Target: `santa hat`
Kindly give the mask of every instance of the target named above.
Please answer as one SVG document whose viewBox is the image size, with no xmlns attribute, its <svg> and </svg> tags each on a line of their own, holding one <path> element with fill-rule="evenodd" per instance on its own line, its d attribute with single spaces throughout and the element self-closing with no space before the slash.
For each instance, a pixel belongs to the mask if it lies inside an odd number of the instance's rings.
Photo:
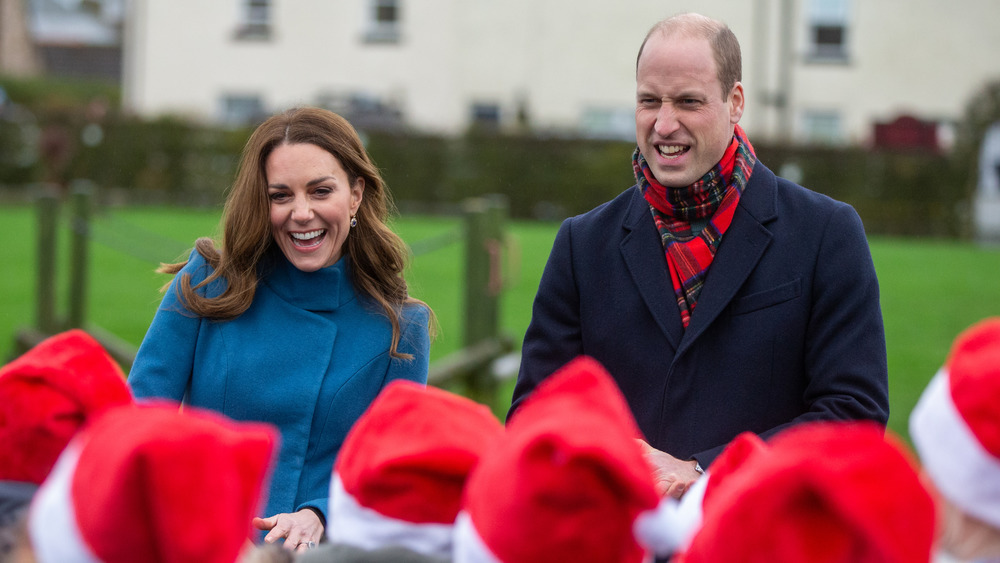
<svg viewBox="0 0 1000 563">
<path fill-rule="evenodd" d="M 367 549 L 395 546 L 404 547 L 425 555 L 447 557 L 451 551 L 453 524 L 460 508 L 461 498 L 468 476 L 484 451 L 493 447 L 503 434 L 503 426 L 486 406 L 440 389 L 399 380 L 389 384 L 377 397 L 348 433 L 335 463 L 331 486 L 327 533 L 330 541 Z"/>
<path fill-rule="evenodd" d="M 739 435 L 726 446 L 709 467 L 679 500 L 669 497 L 662 498 L 656 510 L 640 514 L 635 525 L 635 533 L 657 556 L 667 557 L 685 549 L 702 524 L 704 505 L 714 498 L 721 485 L 733 474 L 737 472 L 756 456 L 767 453 L 768 447 L 760 437 L 750 432 L 746 432 Z"/>
<path fill-rule="evenodd" d="M 684 563 L 724 561 L 743 562 L 816 563 L 850 561 L 865 563 L 926 563 L 930 556 L 935 523 L 934 504 L 921 483 L 914 463 L 898 440 L 873 423 L 818 422 L 799 425 L 773 438 L 766 453 L 752 456 L 724 480 L 706 502 L 703 525 L 678 561 Z"/>
<path fill-rule="evenodd" d="M 83 331 L 74 329 L 46 339 L 20 357 L 0 369 L 0 452 L 4 453 L 0 466 L 0 480 L 18 481 L 39 484 L 45 479 L 59 455 L 71 438 L 89 418 L 111 406 L 131 403 L 132 399 L 121 369 L 96 340 Z"/>
<path fill-rule="evenodd" d="M 251 534 L 251 521 L 259 506 L 279 434 L 272 426 L 256 423 L 236 423 L 219 415 L 188 407 L 179 412 L 176 405 L 150 404 L 143 406 L 125 406 L 106 411 L 72 440 L 35 496 L 29 512 L 28 530 L 35 556 L 40 563 L 119 563 L 139 561 L 233 563 Z"/>
<path fill-rule="evenodd" d="M 456 525 L 454 562 L 485 562 L 522 563 L 561 561 L 614 563 L 642 561 L 646 554 L 633 533 L 633 523 L 639 514 L 655 508 L 659 500 L 650 468 L 636 439 L 641 435 L 621 392 L 601 365 L 590 357 L 578 357 L 540 384 L 508 423 L 505 439 L 496 449 L 487 452 L 469 479 L 463 509 Z"/>
<path fill-rule="evenodd" d="M 925 470 L 943 496 L 965 512 L 995 527 L 1000 529 L 1000 318 L 989 318 L 971 326 L 956 338 L 947 361 L 927 386 L 910 416 L 910 435 Z"/>
</svg>

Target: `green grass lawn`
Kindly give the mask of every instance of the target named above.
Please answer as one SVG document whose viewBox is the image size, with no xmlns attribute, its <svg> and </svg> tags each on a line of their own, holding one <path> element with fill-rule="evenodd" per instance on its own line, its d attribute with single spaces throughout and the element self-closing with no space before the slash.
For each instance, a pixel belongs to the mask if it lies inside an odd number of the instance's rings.
<svg viewBox="0 0 1000 563">
<path fill-rule="evenodd" d="M 966 242 L 876 238 L 870 242 L 881 285 L 890 371 L 891 429 L 906 437 L 907 417 L 925 385 L 944 360 L 952 340 L 964 328 L 983 317 L 1000 315 L 1000 249 L 981 248 Z M 197 237 L 215 235 L 220 212 L 158 208 L 125 208 L 99 218 L 94 228 L 88 307 L 88 321 L 138 346 L 160 299 L 159 289 L 169 278 L 153 273 L 158 261 L 181 259 Z M 0 277 L 0 358 L 10 358 L 15 330 L 34 323 L 36 227 L 33 208 L 26 206 L 0 207 L 0 231 L 7 242 L 0 251 L 5 274 Z M 441 332 L 432 346 L 431 362 L 458 349 L 461 344 L 463 244 L 453 244 L 416 256 L 407 275 L 412 294 L 428 303 L 437 314 Z M 506 284 L 501 303 L 501 327 L 519 343 L 529 321 L 531 303 L 558 224 L 554 223 L 514 222 L 509 225 Z M 410 244 L 462 229 L 460 218 L 409 217 L 397 218 L 392 227 Z M 68 235 L 64 232 L 59 247 L 60 311 L 65 311 Z"/>
<path fill-rule="evenodd" d="M 907 419 L 923 388 L 945 360 L 951 344 L 957 334 L 978 320 L 991 316 L 1000 316 L 1000 248 L 986 248 L 964 242 L 877 238 L 869 241 L 880 282 L 881 300 L 887 341 L 891 410 L 890 427 L 906 436 Z"/>
</svg>

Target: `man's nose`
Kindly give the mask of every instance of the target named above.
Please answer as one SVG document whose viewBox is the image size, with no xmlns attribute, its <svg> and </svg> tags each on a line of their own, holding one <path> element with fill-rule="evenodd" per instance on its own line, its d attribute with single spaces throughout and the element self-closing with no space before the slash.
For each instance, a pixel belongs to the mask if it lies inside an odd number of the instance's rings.
<svg viewBox="0 0 1000 563">
<path fill-rule="evenodd" d="M 657 114 L 654 129 L 659 136 L 666 137 L 678 129 L 678 125 L 677 115 L 674 107 L 671 103 L 665 102 L 661 104 Z"/>
</svg>

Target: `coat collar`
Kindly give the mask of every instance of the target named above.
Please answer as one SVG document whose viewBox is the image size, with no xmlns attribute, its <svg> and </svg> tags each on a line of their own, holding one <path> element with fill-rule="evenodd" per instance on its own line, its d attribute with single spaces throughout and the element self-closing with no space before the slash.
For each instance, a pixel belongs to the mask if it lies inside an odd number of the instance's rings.
<svg viewBox="0 0 1000 563">
<path fill-rule="evenodd" d="M 632 198 L 622 224 L 626 232 L 621 243 L 621 251 L 630 273 L 647 306 L 675 350 L 675 359 L 697 339 L 728 305 L 754 269 L 772 239 L 772 234 L 765 225 L 776 219 L 776 177 L 758 160 L 754 167 L 750 180 L 740 200 L 731 225 L 723 237 L 720 247 L 706 278 L 705 284 L 688 328 L 684 330 L 673 293 L 662 245 L 646 201 L 637 187 L 632 190 Z"/>
<path fill-rule="evenodd" d="M 295 306 L 308 311 L 333 311 L 354 299 L 356 295 L 350 275 L 351 268 L 349 256 L 344 256 L 334 264 L 313 272 L 303 272 L 290 263 L 281 252 L 275 252 L 267 262 L 268 266 L 263 272 L 262 281 L 276 294 L 284 300 Z"/>
</svg>

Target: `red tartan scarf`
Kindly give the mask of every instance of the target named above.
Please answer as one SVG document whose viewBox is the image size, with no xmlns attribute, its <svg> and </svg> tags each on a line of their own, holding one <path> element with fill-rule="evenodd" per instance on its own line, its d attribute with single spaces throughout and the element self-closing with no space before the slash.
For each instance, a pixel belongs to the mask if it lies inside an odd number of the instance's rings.
<svg viewBox="0 0 1000 563">
<path fill-rule="evenodd" d="M 738 201 L 749 179 L 756 159 L 754 150 L 741 127 L 736 125 L 733 140 L 718 164 L 695 183 L 684 188 L 667 188 L 658 184 L 649 169 L 645 159 L 637 147 L 633 155 L 633 167 L 639 187 L 648 202 L 664 248 L 674 292 L 680 311 L 683 326 L 687 328 L 708 271 L 723 236 L 731 223 Z M 709 222 L 699 233 L 692 233 L 691 220 L 705 220 Z"/>
</svg>

